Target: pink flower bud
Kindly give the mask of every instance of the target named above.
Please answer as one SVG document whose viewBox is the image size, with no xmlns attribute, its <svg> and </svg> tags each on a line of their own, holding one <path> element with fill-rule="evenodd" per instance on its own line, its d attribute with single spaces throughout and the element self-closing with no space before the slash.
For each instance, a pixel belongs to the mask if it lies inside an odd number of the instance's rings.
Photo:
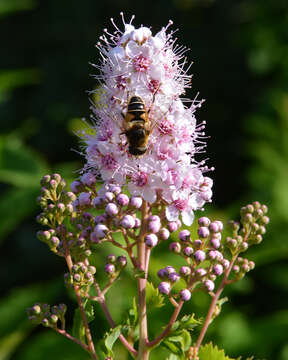
<svg viewBox="0 0 288 360">
<path fill-rule="evenodd" d="M 89 192 L 84 192 L 80 193 L 80 194 L 78 198 L 79 204 L 81 206 L 90 206 L 91 204 L 91 193 Z"/>
<path fill-rule="evenodd" d="M 130 229 L 134 227 L 135 225 L 135 220 L 133 216 L 129 215 L 125 215 L 122 219 L 120 223 L 122 227 L 127 228 L 125 229 Z"/>
<path fill-rule="evenodd" d="M 188 257 L 190 257 L 194 252 L 193 248 L 191 247 L 185 247 L 183 250 L 183 254 Z"/>
<path fill-rule="evenodd" d="M 148 222 L 148 230 L 153 233 L 155 234 L 159 232 L 161 225 L 160 221 L 152 221 Z"/>
<path fill-rule="evenodd" d="M 145 236 L 145 242 L 148 247 L 155 247 L 158 243 L 158 237 L 154 234 L 149 234 Z"/>
<path fill-rule="evenodd" d="M 210 280 L 206 280 L 205 282 L 204 280 L 204 285 L 209 292 L 213 291 L 215 287 L 215 286 L 214 282 Z"/>
<path fill-rule="evenodd" d="M 213 272 L 216 274 L 214 275 L 220 276 L 223 272 L 223 266 L 221 264 L 217 264 L 213 266 Z"/>
<path fill-rule="evenodd" d="M 100 239 L 105 237 L 108 231 L 108 228 L 103 224 L 97 224 L 94 229 L 95 235 Z"/>
<path fill-rule="evenodd" d="M 170 251 L 174 252 L 175 253 L 180 253 L 181 251 L 181 247 L 180 243 L 176 242 L 172 242 L 169 247 Z"/>
<path fill-rule="evenodd" d="M 180 291 L 180 296 L 183 301 L 189 301 L 191 297 L 191 293 L 188 289 L 184 289 Z"/>
<path fill-rule="evenodd" d="M 189 240 L 190 238 L 190 231 L 186 229 L 185 229 L 179 232 L 179 240 L 185 242 Z"/>
<path fill-rule="evenodd" d="M 120 206 L 127 206 L 129 203 L 129 197 L 125 194 L 122 193 L 118 195 L 117 198 L 118 199 L 116 199 Z"/>
<path fill-rule="evenodd" d="M 169 230 L 165 228 L 161 228 L 159 232 L 159 235 L 160 239 L 165 240 L 169 239 L 170 235 L 170 234 Z"/>
<path fill-rule="evenodd" d="M 178 227 L 177 223 L 175 222 L 169 222 L 167 226 L 169 231 L 172 232 L 173 232 L 177 231 Z"/>
<path fill-rule="evenodd" d="M 141 208 L 142 204 L 143 201 L 141 197 L 132 197 L 131 200 L 130 205 L 134 208 L 138 209 Z"/>
<path fill-rule="evenodd" d="M 119 211 L 117 206 L 113 203 L 108 203 L 105 209 L 106 213 L 110 216 L 114 216 L 118 214 Z"/>
<path fill-rule="evenodd" d="M 202 217 L 198 219 L 198 224 L 201 226 L 208 227 L 210 224 L 210 219 L 207 217 Z"/>
<path fill-rule="evenodd" d="M 158 287 L 159 292 L 166 295 L 169 294 L 170 290 L 171 290 L 171 286 L 170 283 L 166 282 L 161 282 Z"/>
<path fill-rule="evenodd" d="M 195 259 L 197 262 L 201 262 L 205 260 L 206 259 L 206 255 L 204 251 L 200 250 L 197 250 L 194 255 Z"/>
</svg>

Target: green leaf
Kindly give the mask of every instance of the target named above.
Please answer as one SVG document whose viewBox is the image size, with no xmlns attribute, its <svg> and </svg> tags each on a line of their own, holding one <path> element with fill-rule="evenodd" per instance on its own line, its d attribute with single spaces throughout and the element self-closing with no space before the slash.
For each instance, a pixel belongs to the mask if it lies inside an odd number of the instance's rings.
<svg viewBox="0 0 288 360">
<path fill-rule="evenodd" d="M 200 319 L 195 319 L 195 314 L 190 314 L 184 316 L 179 320 L 174 323 L 172 327 L 172 331 L 178 331 L 184 329 L 190 331 L 192 330 L 202 322 Z"/>
<path fill-rule="evenodd" d="M 36 8 L 36 1 L 34 0 L 11 0 L 7 1 L 3 0 L 0 0 L 0 16 L 8 15 L 11 13 L 18 11 L 29 10 L 34 8 L 35 6 Z"/>
<path fill-rule="evenodd" d="M 1 70 L 0 74 L 0 103 L 8 100 L 12 90 L 19 87 L 34 84 L 40 83 L 40 73 L 38 69 L 34 68 L 29 68 L 27 69 Z M 4 1 L 6 5 L 10 4 L 11 5 L 17 1 L 13 0 L 7 1 L 3 0 L 0 0 L 0 19 L 4 12 L 8 11 L 13 9 L 9 6 L 3 7 Z M 17 0 L 18 4 L 26 4 L 34 2 L 34 0 Z"/>
<path fill-rule="evenodd" d="M 184 356 L 185 351 L 187 351 L 191 345 L 191 337 L 189 331 L 185 330 L 181 330 L 176 334 L 168 337 L 164 340 L 162 345 L 163 345 L 167 348 L 174 354 Z"/>
<path fill-rule="evenodd" d="M 18 188 L 13 188 L 6 191 L 0 198 L 0 218 L 5 220 L 0 223 L 0 243 L 8 233 L 16 228 L 19 223 L 24 219 L 30 216 L 35 210 L 37 206 L 36 202 L 36 198 L 39 192 L 39 189 L 31 188 L 20 189 Z"/>
<path fill-rule="evenodd" d="M 108 353 L 107 355 L 112 356 L 113 356 L 113 352 L 112 349 L 115 342 L 117 340 L 121 333 L 121 325 L 118 326 L 110 330 L 110 332 L 105 334 L 104 343 Z"/>
<path fill-rule="evenodd" d="M 79 339 L 83 342 L 86 343 L 85 334 L 85 328 L 82 320 L 81 313 L 79 308 L 76 308 L 74 312 L 73 322 L 72 333 L 73 336 Z"/>
<path fill-rule="evenodd" d="M 0 360 L 8 360 L 14 351 L 22 342 L 26 337 L 27 335 L 27 331 L 22 330 L 17 330 L 0 339 Z"/>
<path fill-rule="evenodd" d="M 8 136 L 0 136 L 0 181 L 21 187 L 28 187 L 30 188 L 35 187 L 39 188 L 39 179 L 48 172 L 46 163 L 40 158 L 38 154 L 31 150 L 22 143 L 20 139 L 12 135 Z"/>
<path fill-rule="evenodd" d="M 210 343 L 200 347 L 199 352 L 199 360 L 234 360 L 225 355 L 224 350 L 219 350 L 216 345 L 214 347 L 212 343 Z"/>
<path fill-rule="evenodd" d="M 161 308 L 163 305 L 164 307 L 164 297 L 161 293 L 160 295 L 158 288 L 154 288 L 153 284 L 149 282 L 147 282 L 146 289 L 146 295 L 147 309 L 150 311 L 155 308 Z"/>
<path fill-rule="evenodd" d="M 85 304 L 85 310 L 87 318 L 88 323 L 92 322 L 95 318 L 95 315 L 93 303 L 92 301 L 88 300 Z"/>
</svg>

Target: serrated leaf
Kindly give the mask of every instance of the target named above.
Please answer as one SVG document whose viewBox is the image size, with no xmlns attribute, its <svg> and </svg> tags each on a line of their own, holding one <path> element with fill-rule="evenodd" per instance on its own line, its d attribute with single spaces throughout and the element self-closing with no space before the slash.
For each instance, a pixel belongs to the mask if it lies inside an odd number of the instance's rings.
<svg viewBox="0 0 288 360">
<path fill-rule="evenodd" d="M 163 305 L 164 307 L 164 297 L 161 293 L 160 295 L 158 288 L 154 288 L 153 284 L 149 282 L 147 282 L 146 289 L 146 299 L 147 309 L 150 311 L 155 308 L 161 308 Z"/>
<path fill-rule="evenodd" d="M 121 333 L 121 325 L 119 325 L 111 330 L 108 334 L 107 332 L 104 339 L 104 342 L 105 346 L 108 351 L 108 355 L 113 357 L 113 353 L 112 349 L 115 342 L 119 337 Z"/>
<path fill-rule="evenodd" d="M 225 355 L 224 350 L 219 350 L 217 346 L 213 346 L 213 344 L 211 343 L 205 345 L 200 347 L 199 352 L 199 360 L 234 360 Z"/>
<path fill-rule="evenodd" d="M 170 350 L 173 354 L 180 355 L 184 356 L 185 351 L 187 351 L 191 345 L 191 338 L 190 333 L 186 330 L 182 330 L 176 334 L 172 336 L 167 337 L 163 342 L 163 345 Z"/>
<path fill-rule="evenodd" d="M 181 319 L 176 321 L 173 325 L 171 330 L 174 331 L 178 331 L 184 329 L 188 330 L 189 331 L 194 330 L 192 329 L 202 323 L 200 319 L 195 319 L 195 314 L 190 314 L 182 317 Z"/>
</svg>

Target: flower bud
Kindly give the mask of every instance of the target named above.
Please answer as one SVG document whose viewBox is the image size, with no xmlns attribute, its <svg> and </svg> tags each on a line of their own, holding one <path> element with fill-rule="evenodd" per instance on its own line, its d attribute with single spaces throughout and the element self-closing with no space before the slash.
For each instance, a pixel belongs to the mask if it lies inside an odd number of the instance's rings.
<svg viewBox="0 0 288 360">
<path fill-rule="evenodd" d="M 221 222 L 217 221 L 213 221 L 209 226 L 209 230 L 214 233 L 220 232 L 221 226 L 220 224 L 222 224 L 222 228 L 223 228 L 223 224 Z"/>
<path fill-rule="evenodd" d="M 129 215 L 125 215 L 121 220 L 120 225 L 121 223 L 121 226 L 127 229 L 130 229 L 134 227 L 135 225 L 135 220 L 133 216 Z"/>
<path fill-rule="evenodd" d="M 164 279 L 165 278 L 167 274 L 166 269 L 160 269 L 157 273 L 157 274 L 160 279 Z"/>
<path fill-rule="evenodd" d="M 207 217 L 202 217 L 198 219 L 198 223 L 200 227 L 201 226 L 208 227 L 210 224 L 210 219 Z"/>
<path fill-rule="evenodd" d="M 113 184 L 109 184 L 109 191 L 115 194 L 116 195 L 120 194 L 121 192 L 121 187 L 117 185 Z"/>
<path fill-rule="evenodd" d="M 170 234 L 169 230 L 165 228 L 161 228 L 158 235 L 160 239 L 165 240 L 169 239 L 170 235 Z"/>
<path fill-rule="evenodd" d="M 169 294 L 170 290 L 171 290 L 171 286 L 170 283 L 166 282 L 161 282 L 158 287 L 159 292 L 166 295 Z"/>
<path fill-rule="evenodd" d="M 202 243 L 203 242 L 199 239 L 195 239 L 197 240 L 194 240 L 193 245 L 194 248 L 199 249 L 201 247 Z"/>
<path fill-rule="evenodd" d="M 184 289 L 180 291 L 180 296 L 183 301 L 189 301 L 191 297 L 191 293 L 188 289 Z"/>
<path fill-rule="evenodd" d="M 91 204 L 91 193 L 89 192 L 83 192 L 81 193 L 80 193 L 78 198 L 79 204 L 81 207 L 90 206 Z"/>
<path fill-rule="evenodd" d="M 197 262 L 201 262 L 205 260 L 206 259 L 206 255 L 204 251 L 200 250 L 197 250 L 194 255 L 194 257 Z"/>
<path fill-rule="evenodd" d="M 170 273 L 168 276 L 168 279 L 173 283 L 174 283 L 180 280 L 180 275 L 175 272 L 174 273 Z"/>
<path fill-rule="evenodd" d="M 127 206 L 129 203 L 129 198 L 126 194 L 120 193 L 117 197 L 116 199 L 119 205 L 122 206 Z"/>
<path fill-rule="evenodd" d="M 185 229 L 181 231 L 180 230 L 178 237 L 179 235 L 179 240 L 185 242 L 190 240 L 190 231 L 186 229 Z"/>
<path fill-rule="evenodd" d="M 104 195 L 104 200 L 108 202 L 111 202 L 114 198 L 114 194 L 111 192 L 107 191 Z"/>
<path fill-rule="evenodd" d="M 146 246 L 151 247 L 155 247 L 158 243 L 158 237 L 154 234 L 149 234 L 145 236 L 145 242 Z"/>
<path fill-rule="evenodd" d="M 172 242 L 169 247 L 170 251 L 174 252 L 175 253 L 180 253 L 181 251 L 181 247 L 180 243 L 176 242 Z"/>
<path fill-rule="evenodd" d="M 50 182 L 51 178 L 51 176 L 49 175 L 45 175 L 45 177 L 44 175 L 40 181 L 41 186 L 45 186 Z"/>
<path fill-rule="evenodd" d="M 178 226 L 176 222 L 172 221 L 174 222 L 169 222 L 167 226 L 169 231 L 172 232 L 174 232 L 178 230 Z"/>
<path fill-rule="evenodd" d="M 188 257 L 190 257 L 194 252 L 193 248 L 188 246 L 189 247 L 185 247 L 183 250 L 183 254 Z"/>
<path fill-rule="evenodd" d="M 221 245 L 220 240 L 216 238 L 213 237 L 210 241 L 210 243 L 213 248 L 218 249 Z"/>
<path fill-rule="evenodd" d="M 141 225 L 141 220 L 140 219 L 136 217 L 135 219 L 134 217 L 135 223 L 134 228 L 136 229 L 140 227 Z"/>
<path fill-rule="evenodd" d="M 210 280 L 206 280 L 205 282 L 204 280 L 204 285 L 208 292 L 210 292 L 214 290 L 215 286 L 214 282 Z"/>
<path fill-rule="evenodd" d="M 202 277 L 206 275 L 207 273 L 207 271 L 203 268 L 199 268 L 197 269 L 196 270 L 196 275 L 200 277 Z"/>
<path fill-rule="evenodd" d="M 108 228 L 103 224 L 97 224 L 94 229 L 95 235 L 100 239 L 105 237 L 108 231 Z"/>
<path fill-rule="evenodd" d="M 109 264 L 109 263 L 105 265 L 104 270 L 107 274 L 112 275 L 115 273 L 115 266 L 113 264 Z"/>
<path fill-rule="evenodd" d="M 160 221 L 151 221 L 149 222 L 148 223 L 148 230 L 153 233 L 155 234 L 158 233 L 161 227 L 161 225 Z"/>
<path fill-rule="evenodd" d="M 141 208 L 142 204 L 143 201 L 141 197 L 132 197 L 131 200 L 130 204 L 131 206 L 132 207 L 137 209 Z"/>
<path fill-rule="evenodd" d="M 106 213 L 110 216 L 114 216 L 118 214 L 119 211 L 117 206 L 113 203 L 108 203 L 105 209 Z"/>
<path fill-rule="evenodd" d="M 107 257 L 107 262 L 110 264 L 112 264 L 116 262 L 116 256 L 113 254 L 109 254 Z"/>
<path fill-rule="evenodd" d="M 220 276 L 223 272 L 223 266 L 221 264 L 217 264 L 213 266 L 213 271 L 215 275 Z"/>
<path fill-rule="evenodd" d="M 182 266 L 179 270 L 180 275 L 184 277 L 186 277 L 190 275 L 191 274 L 191 270 L 190 267 L 186 266 Z"/>
<path fill-rule="evenodd" d="M 118 256 L 117 259 L 117 263 L 120 268 L 122 268 L 126 267 L 127 263 L 127 258 L 124 256 Z"/>
<path fill-rule="evenodd" d="M 207 227 L 203 227 L 203 226 L 199 228 L 198 231 L 198 236 L 203 239 L 208 238 L 208 237 L 210 234 L 209 229 Z"/>
</svg>

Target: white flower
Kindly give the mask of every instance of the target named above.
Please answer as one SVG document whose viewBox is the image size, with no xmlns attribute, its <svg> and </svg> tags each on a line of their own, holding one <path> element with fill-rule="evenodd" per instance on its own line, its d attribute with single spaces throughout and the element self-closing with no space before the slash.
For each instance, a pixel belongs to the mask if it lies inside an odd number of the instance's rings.
<svg viewBox="0 0 288 360">
<path fill-rule="evenodd" d="M 175 221 L 180 215 L 187 226 L 192 224 L 194 216 L 194 211 L 202 207 L 212 196 L 212 180 L 202 175 L 209 170 L 203 163 L 195 161 L 195 155 L 199 152 L 203 152 L 205 145 L 203 141 L 203 123 L 196 126 L 195 110 L 203 103 L 195 99 L 182 102 L 180 98 L 190 84 L 191 77 L 184 69 L 186 48 L 177 45 L 168 30 L 171 22 L 154 36 L 149 28 L 142 26 L 136 29 L 131 23 L 125 23 L 123 16 L 124 32 L 117 27 L 114 34 L 109 33 L 109 40 L 104 34 L 101 38 L 102 42 L 98 47 L 102 54 L 102 63 L 98 67 L 101 75 L 97 76 L 101 84 L 98 95 L 99 103 L 93 109 L 96 135 L 85 134 L 87 168 L 101 176 L 105 183 L 114 183 L 127 186 L 132 195 L 142 197 L 151 204 L 158 200 L 163 200 L 167 206 L 166 213 L 168 221 Z M 148 114 L 151 129 L 148 139 L 148 148 L 142 156 L 138 157 L 129 153 L 129 146 L 123 126 L 123 117 L 127 112 L 128 101 L 133 95 L 140 96 L 144 103 Z"/>
</svg>

